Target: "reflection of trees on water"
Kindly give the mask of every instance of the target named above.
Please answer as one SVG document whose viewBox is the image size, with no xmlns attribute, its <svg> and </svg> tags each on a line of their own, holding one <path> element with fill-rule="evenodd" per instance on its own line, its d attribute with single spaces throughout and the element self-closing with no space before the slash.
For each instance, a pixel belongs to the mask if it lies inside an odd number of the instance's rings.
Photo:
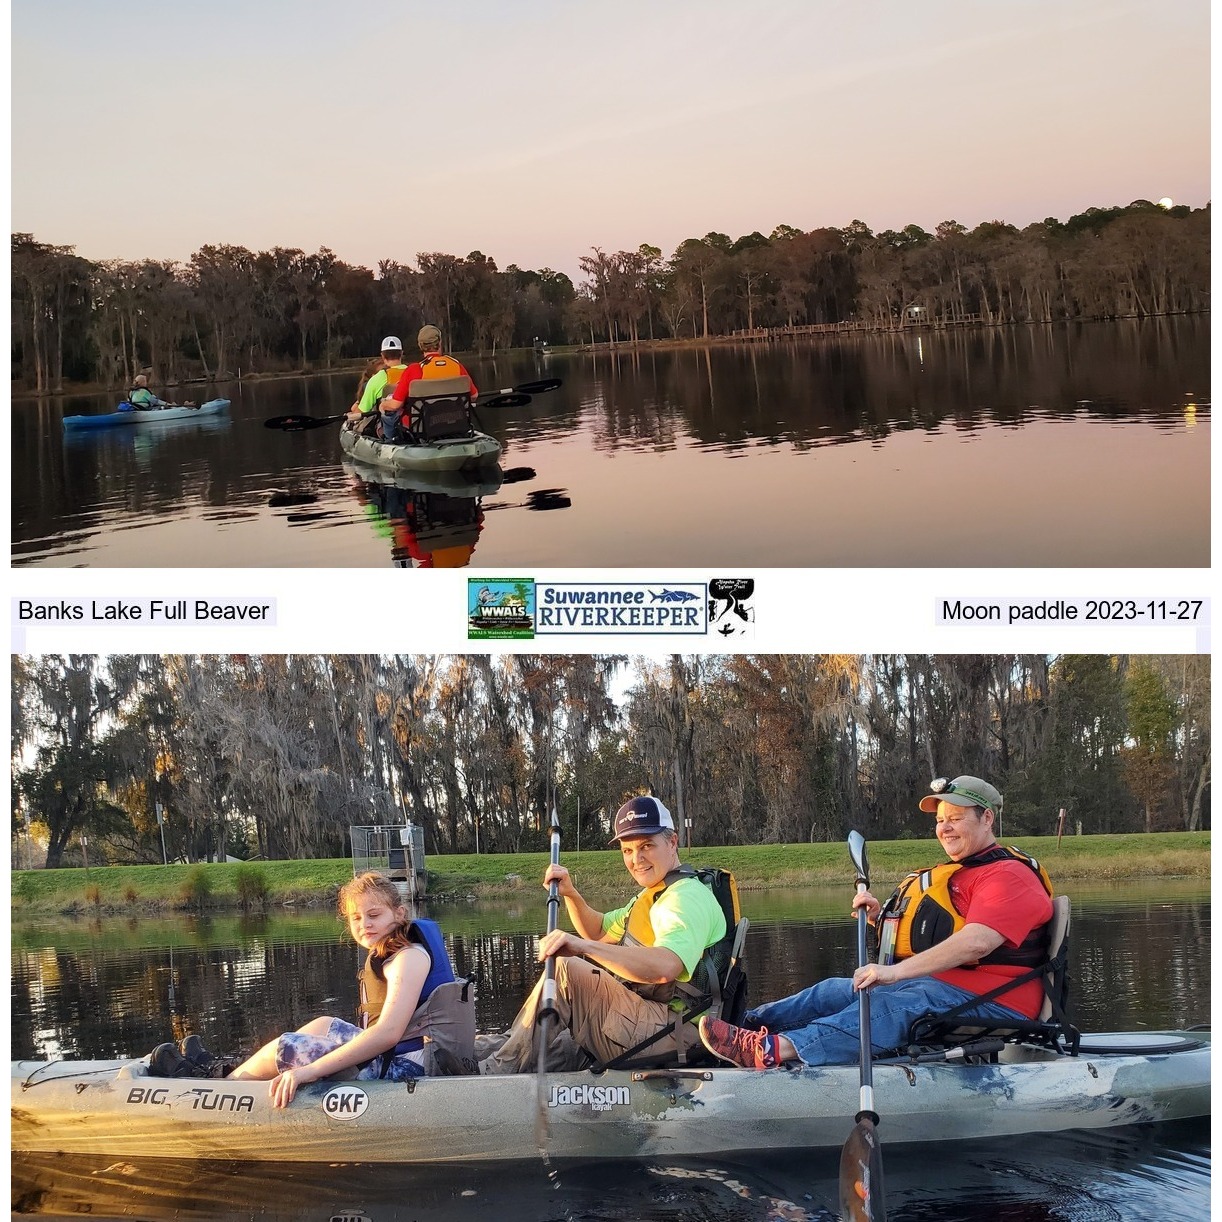
<svg viewBox="0 0 1222 1222">
<path fill-rule="evenodd" d="M 1209 402 L 1208 319 L 1157 319 L 1135 322 L 897 334 L 675 352 L 601 354 L 592 361 L 587 383 L 570 377 L 567 399 L 579 393 L 599 448 L 674 447 L 684 440 L 731 449 L 737 445 L 789 443 L 799 447 L 885 437 L 895 430 L 952 428 L 963 430 L 1052 419 L 1144 420 L 1159 426 L 1182 428 L 1190 402 Z M 574 420 L 557 402 L 540 408 L 559 412 L 533 420 L 534 434 L 571 429 Z"/>
<path fill-rule="evenodd" d="M 323 1013 L 351 1019 L 357 1003 L 356 971 L 363 956 L 335 925 L 332 936 L 319 936 L 317 920 L 306 920 L 301 941 L 294 941 L 295 922 L 281 920 L 273 936 L 240 933 L 230 921 L 184 945 L 124 948 L 114 935 L 70 950 L 42 949 L 39 934 L 25 932 L 12 958 L 12 1045 L 15 1058 L 55 1054 L 84 1059 L 140 1055 L 166 1039 L 195 1031 L 216 1051 L 249 1052 L 275 1034 Z M 1172 895 L 1131 904 L 1118 899 L 1076 903 L 1071 943 L 1072 1017 L 1084 1030 L 1177 1028 L 1210 1021 L 1209 900 Z M 543 889 L 534 907 L 503 918 L 489 905 L 479 914 L 441 907 L 432 913 L 446 931 L 457 972 L 475 980 L 479 1029 L 499 1030 L 508 1024 L 537 978 L 536 940 L 543 924 Z M 753 919 L 746 946 L 752 1002 L 779 997 L 828 976 L 849 974 L 855 960 L 855 925 L 847 915 L 830 915 L 820 890 L 816 917 L 774 919 L 759 914 L 768 899 L 744 894 L 744 911 Z M 174 1000 L 168 997 L 172 969 Z"/>
<path fill-rule="evenodd" d="M 1081 908 L 1073 913 L 1071 932 L 1071 974 L 1078 1005 L 1071 1016 L 1082 1029 L 1099 1029 L 1103 1024 L 1120 1029 L 1143 1027 L 1148 1014 L 1163 1014 L 1167 1025 L 1179 1028 L 1210 1022 L 1209 954 L 1211 909 L 1207 901 L 1175 903 L 1153 901 L 1119 905 L 1105 910 Z"/>
</svg>

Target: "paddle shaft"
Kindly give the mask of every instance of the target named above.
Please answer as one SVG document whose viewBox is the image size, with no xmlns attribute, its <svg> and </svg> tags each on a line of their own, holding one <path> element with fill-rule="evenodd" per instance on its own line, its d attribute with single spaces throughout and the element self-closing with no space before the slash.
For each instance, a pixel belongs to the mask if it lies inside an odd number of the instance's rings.
<svg viewBox="0 0 1222 1222">
<path fill-rule="evenodd" d="M 859 992 L 860 1091 L 859 1106 L 860 1112 L 869 1114 L 874 1123 L 879 1122 L 874 1107 L 872 1079 L 872 1054 L 870 1028 L 870 1007 L 869 990 L 862 988 Z M 868 961 L 867 934 L 867 911 L 863 906 L 858 909 L 857 948 L 858 967 L 865 967 Z M 857 893 L 862 894 L 868 890 L 868 883 L 859 877 L 857 881 Z"/>
<path fill-rule="evenodd" d="M 869 993 L 865 988 L 858 991 L 859 1007 L 859 1042 L 860 1082 L 859 1107 L 854 1126 L 841 1152 L 839 1187 L 842 1219 L 846 1222 L 886 1222 L 881 1149 L 877 1132 L 879 1117 L 874 1108 Z M 849 851 L 856 870 L 856 891 L 859 896 L 869 890 L 868 858 L 864 839 L 854 830 L 849 837 Z M 866 907 L 862 905 L 857 908 L 857 962 L 859 968 L 867 966 L 868 960 Z"/>
<path fill-rule="evenodd" d="M 560 379 L 554 378 L 524 383 L 520 385 L 491 392 L 479 406 L 484 407 L 505 407 L 522 406 L 529 402 L 531 395 L 544 393 L 557 388 L 562 384 Z M 273 417 L 264 421 L 264 427 L 290 432 L 303 431 L 321 427 L 344 419 L 350 414 L 347 411 L 323 417 L 316 417 L 302 414 Z"/>
<path fill-rule="evenodd" d="M 546 1053 L 546 1025 L 548 1020 L 555 1016 L 556 985 L 555 980 L 555 956 L 549 956 L 545 962 L 544 979 L 537 1015 L 540 1028 L 539 1069 L 543 1073 Z M 548 889 L 547 933 L 551 934 L 557 928 L 560 899 L 558 880 L 553 878 Z M 552 866 L 559 865 L 560 843 L 560 827 L 557 814 L 553 809 L 550 848 L 550 858 Z"/>
<path fill-rule="evenodd" d="M 555 957 L 549 955 L 545 963 L 543 984 L 536 1014 L 536 1054 L 537 1058 L 535 1135 L 538 1148 L 546 1164 L 549 1130 L 549 1114 L 546 1097 L 547 1052 L 550 1020 L 556 1016 L 555 1002 L 556 998 Z M 547 934 L 551 934 L 557 927 L 560 898 L 558 880 L 552 878 L 548 890 Z M 560 826 L 557 813 L 553 806 L 551 821 L 550 858 L 552 866 L 559 865 L 560 845 Z"/>
</svg>

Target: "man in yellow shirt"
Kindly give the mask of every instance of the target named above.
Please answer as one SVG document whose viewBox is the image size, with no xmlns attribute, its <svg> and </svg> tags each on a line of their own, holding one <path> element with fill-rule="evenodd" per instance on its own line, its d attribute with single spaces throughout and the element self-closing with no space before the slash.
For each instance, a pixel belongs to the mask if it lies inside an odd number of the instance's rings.
<svg viewBox="0 0 1222 1222">
<path fill-rule="evenodd" d="M 548 1069 L 576 1069 L 588 1055 L 606 1062 L 661 1031 L 668 1033 L 652 1042 L 642 1063 L 659 1062 L 699 1043 L 692 1023 L 676 1024 L 675 1007 L 684 1008 L 682 995 L 702 992 L 702 973 L 708 970 L 705 953 L 726 935 L 726 921 L 718 901 L 702 881 L 681 867 L 677 832 L 670 811 L 650 794 L 631 799 L 616 812 L 614 844 L 620 849 L 626 869 L 641 890 L 626 905 L 608 912 L 597 911 L 582 897 L 565 866 L 549 865 L 543 884 L 555 879 L 576 933 L 558 928 L 544 937 L 537 952 L 540 961 L 554 956 L 558 1027 L 549 1037 Z M 481 1064 L 481 1073 L 524 1073 L 535 1068 L 535 1028 L 543 981 L 539 982 L 518 1015 L 504 1044 Z"/>
<path fill-rule="evenodd" d="M 381 349 L 382 369 L 371 376 L 365 386 L 359 402 L 348 414 L 348 422 L 360 432 L 368 432 L 367 427 L 361 427 L 361 422 L 377 410 L 382 414 L 383 439 L 393 440 L 394 426 L 397 422 L 398 412 L 380 412 L 383 400 L 393 392 L 404 369 L 402 344 L 398 336 L 387 336 L 382 342 Z M 388 414 L 394 418 L 388 423 L 387 418 Z"/>
</svg>

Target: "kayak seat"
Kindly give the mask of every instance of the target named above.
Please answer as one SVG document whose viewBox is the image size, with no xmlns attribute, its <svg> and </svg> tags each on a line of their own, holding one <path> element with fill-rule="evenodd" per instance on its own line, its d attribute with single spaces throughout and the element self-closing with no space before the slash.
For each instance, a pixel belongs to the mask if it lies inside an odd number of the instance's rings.
<svg viewBox="0 0 1222 1222">
<path fill-rule="evenodd" d="M 1053 898 L 1053 915 L 1048 924 L 1048 958 L 1045 963 L 1024 973 L 1005 985 L 981 996 L 987 1000 L 998 1000 L 1004 1005 L 1004 994 L 1017 985 L 1038 978 L 1044 988 L 1044 1000 L 1038 1017 L 1034 1020 L 976 1021 L 967 1014 L 981 997 L 941 1013 L 928 1012 L 917 1019 L 909 1027 L 907 1052 L 911 1054 L 932 1047 L 962 1047 L 983 1039 L 1036 1044 L 1070 1056 L 1077 1056 L 1082 1034 L 1068 1021 L 1069 985 L 1068 957 L 1071 908 L 1067 895 Z"/>
<path fill-rule="evenodd" d="M 378 427 L 380 423 L 380 416 L 378 412 L 370 412 L 363 415 L 356 422 L 346 421 L 344 426 L 358 436 L 367 436 L 378 439 Z"/>
<path fill-rule="evenodd" d="M 401 426 L 413 443 L 424 444 L 471 436 L 475 430 L 472 410 L 471 381 L 467 376 L 445 379 L 415 379 L 409 385 Z"/>
</svg>

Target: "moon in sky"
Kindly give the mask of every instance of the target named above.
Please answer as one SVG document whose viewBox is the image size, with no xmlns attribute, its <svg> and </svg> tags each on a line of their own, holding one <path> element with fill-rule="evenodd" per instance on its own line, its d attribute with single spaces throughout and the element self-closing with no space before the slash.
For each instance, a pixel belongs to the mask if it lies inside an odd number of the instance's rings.
<svg viewBox="0 0 1222 1222">
<path fill-rule="evenodd" d="M 1173 205 L 1173 200 L 1169 197 L 1163 197 L 1158 202 L 1159 206 L 1169 210 Z"/>
</svg>

